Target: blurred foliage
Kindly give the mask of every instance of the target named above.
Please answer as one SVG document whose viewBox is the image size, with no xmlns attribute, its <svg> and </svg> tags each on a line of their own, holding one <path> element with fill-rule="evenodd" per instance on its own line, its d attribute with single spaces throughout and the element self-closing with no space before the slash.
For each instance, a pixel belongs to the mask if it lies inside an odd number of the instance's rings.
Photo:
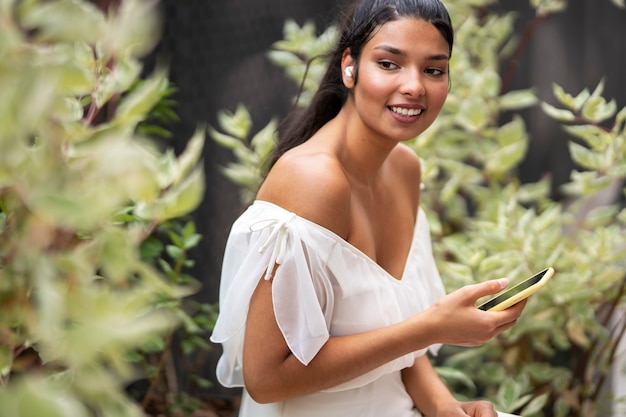
<svg viewBox="0 0 626 417">
<path fill-rule="evenodd" d="M 623 338 L 626 326 L 621 318 L 626 290 L 626 210 L 618 204 L 626 176 L 626 108 L 619 110 L 616 102 L 603 97 L 603 81 L 592 92 L 586 89 L 575 96 L 554 85 L 555 104 L 540 103 L 532 89 L 508 92 L 501 71 L 528 39 L 522 39 L 512 30 L 516 14 L 496 12 L 490 9 L 498 0 L 446 1 L 457 35 L 451 65 L 452 88 L 441 115 L 428 130 L 410 143 L 422 160 L 422 179 L 426 186 L 421 199 L 432 229 L 436 260 L 448 290 L 504 276 L 515 282 L 551 265 L 558 271 L 546 289 L 532 297 L 519 323 L 506 333 L 476 349 L 445 347 L 436 360 L 438 372 L 461 398 L 487 397 L 500 410 L 526 416 L 594 416 L 614 398 L 601 398 L 619 340 Z M 572 137 L 569 149 L 577 167 L 561 191 L 569 198 L 555 202 L 550 178 L 527 184 L 520 183 L 516 168 L 527 156 L 529 137 L 525 121 L 518 111 L 540 104 L 547 116 L 558 120 Z M 241 105 L 235 113 L 223 112 L 220 117 L 220 131 L 210 130 L 214 139 L 233 150 L 236 158 L 223 172 L 242 188 L 242 203 L 250 203 L 260 183 L 261 163 L 275 141 L 274 121 L 253 136 L 249 112 Z M 331 46 L 337 31 L 332 27 L 318 36 L 310 22 L 301 27 L 288 20 L 285 25 L 284 40 L 275 43 L 269 57 L 286 71 L 287 76 L 302 86 L 298 106 L 307 104 L 326 66 L 318 57 Z M 555 13 L 567 10 L 567 0 L 530 0 L 536 11 L 536 25 Z M 614 4 L 624 8 L 624 1 L 614 0 Z"/>
<path fill-rule="evenodd" d="M 141 58 L 153 48 L 159 38 L 159 14 L 155 1 L 125 0 L 104 12 L 90 2 L 79 0 L 0 0 L 0 199 L 0 416 L 56 416 L 144 416 L 141 406 L 126 394 L 125 387 L 139 376 L 136 355 L 160 351 L 178 323 L 183 322 L 193 346 L 204 325 L 193 321 L 212 314 L 206 311 L 192 319 L 183 299 L 199 287 L 184 275 L 182 268 L 188 265 L 185 251 L 199 241 L 193 224 L 177 227 L 178 219 L 196 208 L 204 194 L 204 176 L 199 163 L 205 139 L 200 128 L 180 155 L 160 151 L 153 138 L 168 135 L 152 122 L 174 117 L 169 99 L 172 89 L 164 69 L 157 69 L 143 80 Z M 167 233 L 162 252 L 153 240 L 160 232 Z"/>
</svg>

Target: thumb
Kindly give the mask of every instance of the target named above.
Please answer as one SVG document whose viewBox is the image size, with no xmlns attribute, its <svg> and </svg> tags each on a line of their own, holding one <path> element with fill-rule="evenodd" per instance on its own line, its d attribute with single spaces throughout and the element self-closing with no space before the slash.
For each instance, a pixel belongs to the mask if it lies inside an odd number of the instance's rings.
<svg viewBox="0 0 626 417">
<path fill-rule="evenodd" d="M 495 294 L 501 291 L 507 287 L 510 281 L 506 278 L 502 278 L 500 279 L 487 281 L 479 284 L 471 285 L 472 294 L 475 300 L 484 296 Z"/>
</svg>

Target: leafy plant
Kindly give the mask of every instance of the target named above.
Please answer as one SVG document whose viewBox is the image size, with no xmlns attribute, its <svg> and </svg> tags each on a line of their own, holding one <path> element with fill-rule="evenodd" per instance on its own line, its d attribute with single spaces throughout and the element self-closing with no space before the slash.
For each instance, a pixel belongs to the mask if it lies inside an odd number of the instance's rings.
<svg viewBox="0 0 626 417">
<path fill-rule="evenodd" d="M 573 138 L 569 148 L 578 167 L 562 190 L 568 198 L 560 201 L 552 200 L 550 178 L 522 185 L 515 169 L 526 156 L 529 138 L 524 119 L 517 111 L 539 104 L 533 90 L 509 91 L 508 82 L 516 66 L 503 64 L 518 57 L 537 27 L 554 13 L 566 11 L 567 0 L 531 1 L 537 16 L 520 39 L 513 31 L 514 14 L 489 11 L 497 0 L 450 1 L 446 3 L 456 27 L 455 49 L 451 63 L 452 88 L 441 115 L 428 130 L 410 143 L 422 160 L 424 189 L 422 200 L 434 238 L 434 250 L 447 290 L 504 276 L 517 281 L 551 264 L 558 272 L 546 290 L 532 297 L 521 320 L 511 330 L 477 349 L 445 347 L 436 360 L 438 371 L 460 398 L 488 397 L 501 410 L 529 416 L 594 416 L 602 407 L 603 385 L 626 327 L 621 317 L 626 288 L 626 211 L 617 204 L 626 178 L 626 108 L 619 111 L 616 101 L 604 99 L 602 81 L 595 90 L 571 95 L 555 84 L 554 91 L 558 104 L 539 103 L 548 116 L 561 121 Z M 231 170 L 224 172 L 245 190 L 243 202 L 249 202 L 261 180 L 253 175 L 259 172 L 263 155 L 243 139 L 250 135 L 249 115 L 243 125 L 235 115 L 220 119 L 225 135 L 212 130 L 212 136 L 235 151 L 237 169 L 250 175 L 234 177 Z M 304 53 L 320 45 L 309 23 L 299 29 L 287 21 L 284 41 L 276 43 L 270 56 L 293 77 L 323 73 L 325 63 Z M 317 84 L 296 79 L 303 87 L 304 105 Z M 235 125 L 246 128 L 232 134 Z M 613 1 L 618 7 L 624 7 L 623 1 Z M 265 128 L 265 140 L 273 139 Z M 240 107 L 236 114 L 248 114 Z"/>
<path fill-rule="evenodd" d="M 223 111 L 218 114 L 219 127 L 225 132 L 223 133 L 209 126 L 209 133 L 214 140 L 222 146 L 231 149 L 239 161 L 233 162 L 222 168 L 222 173 L 234 183 L 240 186 L 240 200 L 245 203 L 251 201 L 261 183 L 263 175 L 264 162 L 271 152 L 274 146 L 276 122 L 273 120 L 249 140 L 252 123 L 251 115 L 245 107 L 240 104 L 235 112 Z"/>
<path fill-rule="evenodd" d="M 203 367 L 207 354 L 213 347 L 207 342 L 217 317 L 217 305 L 197 301 L 191 298 L 179 298 L 164 297 L 159 302 L 159 306 L 171 312 L 180 322 L 182 326 L 170 329 L 166 336 L 155 338 L 132 355 L 132 359 L 141 365 L 148 383 L 148 388 L 135 394 L 143 409 L 155 415 L 170 414 L 177 408 L 193 410 L 200 408 L 199 390 L 209 388 L 212 382 L 201 376 L 199 370 Z M 199 289 L 201 285 L 196 279 L 186 274 L 185 270 L 194 266 L 194 260 L 188 258 L 188 251 L 197 246 L 201 239 L 192 220 L 175 219 L 161 225 L 141 244 L 141 258 L 152 264 L 157 264 L 169 282 L 176 287 L 182 286 Z M 181 371 L 187 376 L 189 381 L 183 386 L 177 378 Z M 183 357 L 174 356 L 179 349 Z"/>
<path fill-rule="evenodd" d="M 143 416 L 143 410 L 123 391 L 128 382 L 137 377 L 137 370 L 130 358 L 134 352 L 156 343 L 176 327 L 181 310 L 172 304 L 196 290 L 183 280 L 172 281 L 141 255 L 141 249 L 159 226 L 191 212 L 202 199 L 205 178 L 198 164 L 205 139 L 199 129 L 181 155 L 160 151 L 146 132 L 144 123 L 171 91 L 164 69 L 159 69 L 142 81 L 140 60 L 158 40 L 159 19 L 155 1 L 126 0 L 106 13 L 82 0 L 1 0 L 0 5 L 0 225 L 0 416 Z M 184 247 L 197 239 L 183 228 Z M 175 261 L 182 259 L 174 249 L 168 249 Z"/>
</svg>

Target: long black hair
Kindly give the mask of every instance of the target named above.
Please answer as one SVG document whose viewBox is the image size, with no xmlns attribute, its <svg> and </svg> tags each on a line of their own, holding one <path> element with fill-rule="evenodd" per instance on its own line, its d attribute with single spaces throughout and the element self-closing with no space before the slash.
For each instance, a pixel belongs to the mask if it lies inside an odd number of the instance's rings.
<svg viewBox="0 0 626 417">
<path fill-rule="evenodd" d="M 437 28 L 449 45 L 449 52 L 452 53 L 453 41 L 453 28 L 448 12 L 440 0 L 357 0 L 351 5 L 342 25 L 340 38 L 337 44 L 327 57 L 328 67 L 319 87 L 306 110 L 298 112 L 294 111 L 283 120 L 278 130 L 278 143 L 269 161 L 269 168 L 288 150 L 305 142 L 325 124 L 336 116 L 348 97 L 348 91 L 342 82 L 341 65 L 343 53 L 347 48 L 356 65 L 354 73 L 355 83 L 358 72 L 358 65 L 363 47 L 371 38 L 379 27 L 386 23 L 404 17 L 421 19 L 432 24 Z"/>
</svg>

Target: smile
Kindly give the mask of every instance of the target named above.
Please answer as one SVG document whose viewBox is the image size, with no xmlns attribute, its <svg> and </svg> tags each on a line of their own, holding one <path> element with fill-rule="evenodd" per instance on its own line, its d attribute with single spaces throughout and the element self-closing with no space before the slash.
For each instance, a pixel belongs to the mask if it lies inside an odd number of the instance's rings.
<svg viewBox="0 0 626 417">
<path fill-rule="evenodd" d="M 422 109 L 409 109 L 409 108 L 390 106 L 392 107 L 388 107 L 395 113 L 406 117 L 416 116 L 421 114 L 422 113 Z"/>
</svg>

